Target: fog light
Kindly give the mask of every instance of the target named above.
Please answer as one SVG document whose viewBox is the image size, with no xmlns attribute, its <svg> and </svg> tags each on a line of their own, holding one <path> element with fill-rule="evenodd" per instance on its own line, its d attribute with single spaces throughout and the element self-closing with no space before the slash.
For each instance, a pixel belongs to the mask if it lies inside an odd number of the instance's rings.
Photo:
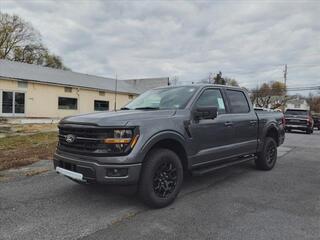
<svg viewBox="0 0 320 240">
<path fill-rule="evenodd" d="M 128 169 L 126 168 L 107 168 L 106 171 L 106 176 L 109 177 L 123 177 L 128 175 Z"/>
</svg>

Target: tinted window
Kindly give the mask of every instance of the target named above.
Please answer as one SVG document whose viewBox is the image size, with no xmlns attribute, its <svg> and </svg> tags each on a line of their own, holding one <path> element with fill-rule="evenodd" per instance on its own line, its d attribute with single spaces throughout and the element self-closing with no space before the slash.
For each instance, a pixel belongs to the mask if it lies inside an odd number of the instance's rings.
<svg viewBox="0 0 320 240">
<path fill-rule="evenodd" d="M 248 113 L 250 110 L 250 108 L 246 98 L 243 92 L 242 91 L 228 90 L 227 91 L 227 95 L 230 101 L 230 109 L 232 113 Z"/>
<path fill-rule="evenodd" d="M 63 97 L 59 97 L 58 102 L 58 108 L 61 109 L 69 109 L 76 110 L 77 108 L 77 99 L 75 98 L 69 98 Z"/>
<path fill-rule="evenodd" d="M 106 101 L 95 100 L 94 103 L 94 110 L 97 111 L 108 111 L 109 109 L 109 103 L 110 102 Z"/>
<path fill-rule="evenodd" d="M 216 89 L 208 89 L 204 91 L 199 98 L 196 103 L 196 106 L 201 107 L 217 107 L 219 113 L 225 113 L 225 106 L 220 90 Z"/>
</svg>

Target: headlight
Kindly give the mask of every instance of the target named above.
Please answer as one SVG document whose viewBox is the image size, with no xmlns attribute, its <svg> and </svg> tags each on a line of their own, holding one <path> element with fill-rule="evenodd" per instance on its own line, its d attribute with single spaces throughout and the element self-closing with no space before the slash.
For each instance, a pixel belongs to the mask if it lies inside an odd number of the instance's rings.
<svg viewBox="0 0 320 240">
<path fill-rule="evenodd" d="M 133 148 L 137 141 L 140 135 L 136 133 L 135 136 L 132 129 L 115 129 L 113 132 L 113 137 L 105 138 L 103 142 L 107 145 L 110 152 L 118 153 L 123 152 L 124 152 Z"/>
<path fill-rule="evenodd" d="M 132 130 L 124 129 L 120 129 L 122 130 L 114 130 L 113 137 L 114 138 L 108 138 L 104 139 L 104 142 L 108 144 L 127 144 L 131 142 L 132 137 L 133 133 Z"/>
</svg>

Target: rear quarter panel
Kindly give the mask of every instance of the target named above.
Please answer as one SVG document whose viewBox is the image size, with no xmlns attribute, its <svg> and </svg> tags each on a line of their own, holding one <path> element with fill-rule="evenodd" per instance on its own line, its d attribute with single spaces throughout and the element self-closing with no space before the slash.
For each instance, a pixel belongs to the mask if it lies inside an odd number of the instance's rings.
<svg viewBox="0 0 320 240">
<path fill-rule="evenodd" d="M 262 148 L 264 143 L 264 141 L 268 132 L 271 128 L 275 128 L 278 133 L 279 137 L 278 145 L 281 145 L 283 141 L 285 136 L 285 132 L 284 127 L 282 120 L 284 116 L 283 113 L 277 112 L 258 111 L 256 113 L 259 120 L 258 131 L 259 141 L 258 150 L 259 152 Z"/>
</svg>

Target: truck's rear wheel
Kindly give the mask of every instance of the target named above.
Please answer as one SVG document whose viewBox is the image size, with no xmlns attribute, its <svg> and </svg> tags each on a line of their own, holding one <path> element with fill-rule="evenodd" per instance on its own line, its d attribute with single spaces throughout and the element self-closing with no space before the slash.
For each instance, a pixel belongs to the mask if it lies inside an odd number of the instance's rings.
<svg viewBox="0 0 320 240">
<path fill-rule="evenodd" d="M 151 151 L 147 156 L 143 164 L 142 173 L 140 180 L 139 187 L 139 194 L 144 203 L 151 207 L 155 208 L 159 208 L 164 207 L 168 205 L 174 201 L 178 194 L 180 190 L 183 179 L 183 168 L 181 162 L 179 158 L 175 153 L 170 150 L 166 149 L 162 149 L 158 148 Z"/>
<path fill-rule="evenodd" d="M 274 139 L 270 137 L 267 137 L 264 144 L 263 149 L 259 154 L 258 152 L 257 160 L 256 158 L 255 163 L 258 169 L 265 170 L 271 170 L 274 166 L 276 162 L 277 158 L 277 145 Z"/>
</svg>

